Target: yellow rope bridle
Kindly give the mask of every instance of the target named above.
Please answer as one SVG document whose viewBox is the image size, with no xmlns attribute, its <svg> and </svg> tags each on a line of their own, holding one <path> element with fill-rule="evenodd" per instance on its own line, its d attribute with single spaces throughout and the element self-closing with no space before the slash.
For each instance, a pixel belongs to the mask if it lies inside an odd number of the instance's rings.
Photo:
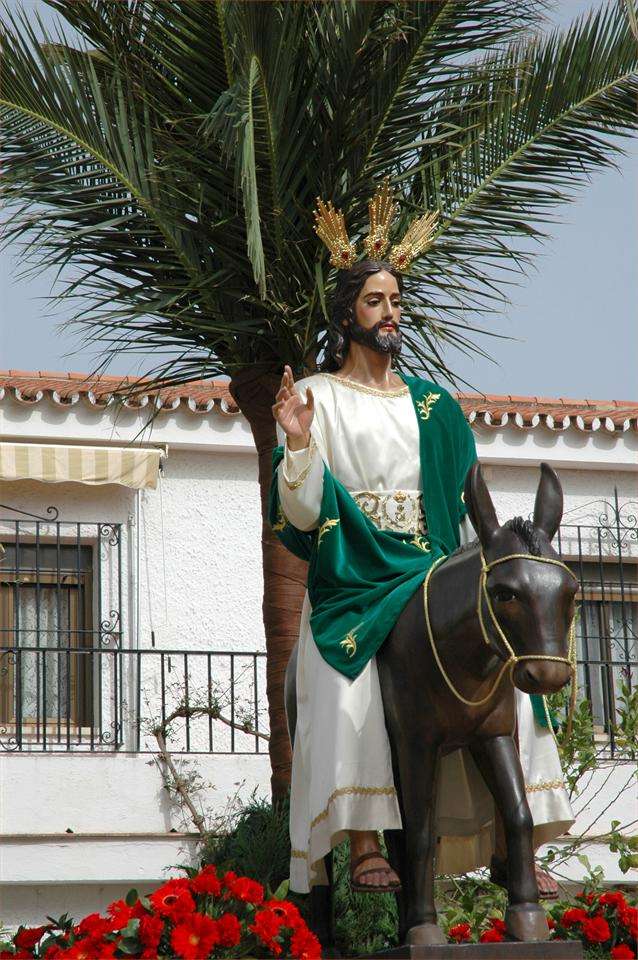
<svg viewBox="0 0 638 960">
<path fill-rule="evenodd" d="M 494 694 L 506 669 L 510 669 L 510 679 L 516 665 L 524 660 L 542 660 L 566 663 L 570 667 L 572 687 L 570 701 L 569 728 L 575 704 L 576 694 L 576 645 L 575 614 L 569 628 L 568 657 L 534 654 L 516 655 L 500 625 L 494 612 L 486 584 L 487 575 L 492 568 L 500 563 L 519 558 L 553 564 L 563 567 L 578 583 L 578 579 L 566 564 L 559 560 L 522 553 L 517 553 L 498 558 L 487 563 L 481 548 L 481 572 L 479 578 L 477 602 L 477 612 L 483 640 L 489 647 L 490 641 L 483 618 L 482 609 L 482 598 L 484 598 L 494 626 L 509 656 L 504 662 L 489 693 L 483 698 L 476 700 L 469 700 L 462 696 L 453 684 L 440 658 L 433 635 L 429 613 L 428 593 L 429 581 L 436 567 L 448 557 L 444 556 L 437 559 L 428 570 L 424 583 L 423 591 L 425 620 L 431 649 L 442 676 L 450 690 L 458 700 L 468 706 L 481 706 L 488 702 Z M 543 698 L 549 729 L 552 730 L 545 699 Z"/>
</svg>

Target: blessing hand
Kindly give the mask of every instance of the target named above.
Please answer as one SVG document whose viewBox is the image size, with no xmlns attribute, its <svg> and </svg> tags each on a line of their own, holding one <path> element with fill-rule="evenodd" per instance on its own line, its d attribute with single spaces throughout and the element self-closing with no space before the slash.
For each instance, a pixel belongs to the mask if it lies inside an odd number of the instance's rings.
<svg viewBox="0 0 638 960">
<path fill-rule="evenodd" d="M 307 399 L 305 403 L 295 389 L 292 371 L 290 365 L 285 365 L 280 387 L 276 395 L 276 401 L 271 408 L 275 419 L 280 425 L 286 434 L 290 449 L 300 449 L 308 445 L 310 440 L 310 427 L 314 414 L 314 399 L 311 387 L 307 387 Z"/>
</svg>

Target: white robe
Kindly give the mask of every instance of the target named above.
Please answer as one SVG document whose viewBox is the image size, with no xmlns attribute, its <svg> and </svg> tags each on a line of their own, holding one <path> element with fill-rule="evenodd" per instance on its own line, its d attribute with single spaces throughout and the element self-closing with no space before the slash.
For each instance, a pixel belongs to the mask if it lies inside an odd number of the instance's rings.
<svg viewBox="0 0 638 960">
<path fill-rule="evenodd" d="M 301 615 L 297 673 L 298 714 L 293 756 L 290 822 L 291 847 L 291 890 L 307 893 L 313 884 L 327 882 L 322 857 L 345 838 L 348 830 L 381 830 L 402 827 L 393 779 L 389 741 L 385 725 L 375 657 L 371 659 L 356 679 L 350 680 L 320 657 L 309 624 L 311 609 L 306 591 Z M 296 452 L 288 449 L 282 429 L 277 425 L 278 440 L 286 450 L 278 472 L 278 489 L 283 512 L 293 525 L 305 531 L 317 528 L 322 494 L 324 463 L 350 492 L 389 493 L 400 490 L 418 496 L 421 482 L 418 422 L 408 386 L 388 394 L 345 382 L 330 374 L 315 374 L 297 382 L 296 389 L 305 400 L 305 387 L 311 385 L 315 400 L 311 447 Z M 437 835 L 441 837 L 436 858 L 437 873 L 463 873 L 488 863 L 494 848 L 494 802 L 467 750 L 458 750 L 442 760 L 437 803 Z M 563 834 L 574 820 L 564 783 L 553 733 L 535 723 L 529 697 L 516 690 L 519 749 L 538 845 Z M 476 539 L 468 517 L 460 525 L 461 543 Z"/>
</svg>

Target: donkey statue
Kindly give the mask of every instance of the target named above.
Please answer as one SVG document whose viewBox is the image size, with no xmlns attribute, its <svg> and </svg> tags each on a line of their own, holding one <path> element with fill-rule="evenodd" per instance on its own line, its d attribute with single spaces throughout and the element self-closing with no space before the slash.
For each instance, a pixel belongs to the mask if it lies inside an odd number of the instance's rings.
<svg viewBox="0 0 638 960">
<path fill-rule="evenodd" d="M 441 944 L 446 940 L 438 925 L 434 900 L 435 807 L 438 760 L 444 754 L 466 746 L 492 794 L 503 823 L 507 847 L 506 874 L 509 904 L 504 918 L 509 937 L 521 941 L 546 940 L 550 933 L 539 899 L 534 867 L 533 826 L 515 739 L 515 686 L 527 693 L 547 694 L 562 689 L 572 674 L 567 639 L 572 636 L 577 580 L 550 545 L 562 517 L 563 499 L 559 478 L 548 464 L 542 463 L 532 522 L 517 517 L 500 526 L 478 462 L 468 472 L 463 495 L 477 538 L 429 569 L 425 583 L 409 600 L 376 657 L 402 820 L 402 831 L 385 831 L 390 861 L 403 882 L 399 896 L 400 942 L 414 945 Z M 311 893 L 312 925 L 326 948 L 332 944 L 332 908 L 330 887 L 314 886 Z M 286 696 L 289 725 L 293 738 L 296 714 L 294 682 L 296 654 L 294 650 L 287 672 Z M 325 861 L 331 877 L 331 855 Z"/>
</svg>

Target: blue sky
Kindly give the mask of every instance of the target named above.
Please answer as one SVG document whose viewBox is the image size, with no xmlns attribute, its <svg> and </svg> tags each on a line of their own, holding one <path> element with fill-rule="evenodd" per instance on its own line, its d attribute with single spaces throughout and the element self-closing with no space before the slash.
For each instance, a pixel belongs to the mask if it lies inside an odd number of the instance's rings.
<svg viewBox="0 0 638 960">
<path fill-rule="evenodd" d="M 490 329 L 517 339 L 509 341 L 483 337 L 477 339 L 493 360 L 469 358 L 454 350 L 445 354 L 448 364 L 479 390 L 491 393 L 634 400 L 638 395 L 637 369 L 638 351 L 638 231 L 635 224 L 638 207 L 638 138 L 623 143 L 628 156 L 617 161 L 621 169 L 596 172 L 590 183 L 578 188 L 576 202 L 555 209 L 562 222 L 545 228 L 551 235 L 541 248 L 527 277 L 519 277 L 519 286 L 510 290 L 511 304 L 488 321 Z M 47 301 L 54 278 L 50 271 L 27 281 L 19 279 L 19 250 L 9 249 L 0 254 L 0 368 L 90 371 L 97 363 L 96 350 L 81 343 L 77 334 L 64 327 L 65 310 L 56 304 L 55 311 Z M 565 25 L 584 11 L 602 5 L 596 0 L 561 0 L 552 15 L 553 22 Z M 108 371 L 119 374 L 143 373 L 145 360 L 124 356 L 112 362 Z M 51 12 L 38 0 L 32 0 L 22 5 L 39 12 L 46 24 L 51 22 Z M 9 0 L 11 9 L 19 5 L 15 0 Z"/>
</svg>

